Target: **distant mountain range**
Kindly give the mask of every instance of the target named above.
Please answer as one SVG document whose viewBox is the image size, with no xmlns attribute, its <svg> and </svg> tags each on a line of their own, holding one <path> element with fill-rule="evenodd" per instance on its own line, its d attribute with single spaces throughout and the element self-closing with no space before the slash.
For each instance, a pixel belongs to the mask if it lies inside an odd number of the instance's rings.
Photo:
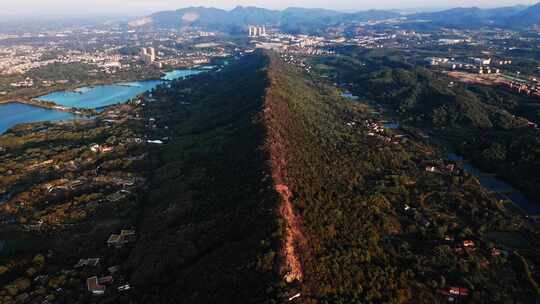
<svg viewBox="0 0 540 304">
<path fill-rule="evenodd" d="M 408 20 L 415 21 L 421 20 L 426 21 L 430 21 L 433 26 L 442 26 L 462 28 L 475 28 L 485 26 L 495 26 L 507 28 L 530 27 L 528 26 L 540 25 L 540 3 L 532 6 L 525 6 L 521 5 L 515 6 L 490 9 L 481 9 L 476 7 L 466 8 L 456 8 L 437 12 L 425 13 L 421 13 L 408 16 Z"/>
<path fill-rule="evenodd" d="M 163 11 L 129 22 L 130 27 L 153 27 L 168 28 L 199 27 L 204 29 L 222 31 L 232 33 L 245 32 L 246 27 L 250 25 L 261 25 L 276 26 L 284 31 L 294 33 L 310 33 L 324 30 L 331 26 L 397 18 L 405 18 L 412 23 L 420 21 L 431 26 L 441 26 L 461 28 L 475 28 L 485 26 L 495 26 L 513 28 L 540 25 L 540 3 L 532 6 L 516 6 L 491 9 L 469 8 L 456 8 L 442 11 L 426 13 L 419 13 L 405 16 L 395 11 L 375 10 L 347 13 L 324 9 L 289 8 L 280 11 L 254 7 L 246 7 L 240 6 L 228 11 L 220 9 L 203 7 L 193 7 L 185 8 L 174 11 Z"/>
<path fill-rule="evenodd" d="M 514 15 L 509 17 L 506 21 L 510 26 L 514 27 L 529 26 L 536 25 L 540 25 L 540 3 L 537 4 L 520 11 Z"/>
<path fill-rule="evenodd" d="M 134 27 L 151 26 L 164 28 L 194 26 L 212 30 L 231 32 L 244 32 L 246 27 L 250 25 L 264 25 L 279 26 L 282 30 L 290 32 L 309 32 L 340 24 L 402 17 L 399 13 L 390 11 L 374 10 L 352 13 L 346 13 L 323 9 L 290 8 L 280 11 L 266 9 L 254 7 L 244 7 L 240 6 L 228 11 L 214 8 L 198 7 L 185 8 L 174 11 L 159 12 L 143 18 L 130 22 L 130 26 Z"/>
</svg>

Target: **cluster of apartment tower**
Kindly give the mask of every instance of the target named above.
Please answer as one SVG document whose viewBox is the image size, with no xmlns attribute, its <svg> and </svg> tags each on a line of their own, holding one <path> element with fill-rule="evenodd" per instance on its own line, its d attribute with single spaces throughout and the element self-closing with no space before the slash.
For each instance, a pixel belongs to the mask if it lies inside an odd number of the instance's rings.
<svg viewBox="0 0 540 304">
<path fill-rule="evenodd" d="M 153 47 L 149 47 L 147 48 L 141 48 L 140 56 L 145 63 L 150 64 L 154 63 L 156 58 L 155 50 Z"/>
<path fill-rule="evenodd" d="M 264 26 L 250 26 L 249 29 L 249 37 L 255 37 L 266 36 L 266 27 Z"/>
<path fill-rule="evenodd" d="M 150 47 L 146 48 L 141 48 L 140 53 L 141 60 L 146 64 L 149 65 L 153 65 L 157 67 L 158 68 L 162 68 L 162 63 L 157 61 L 156 58 L 156 53 L 154 48 L 153 47 Z"/>
</svg>

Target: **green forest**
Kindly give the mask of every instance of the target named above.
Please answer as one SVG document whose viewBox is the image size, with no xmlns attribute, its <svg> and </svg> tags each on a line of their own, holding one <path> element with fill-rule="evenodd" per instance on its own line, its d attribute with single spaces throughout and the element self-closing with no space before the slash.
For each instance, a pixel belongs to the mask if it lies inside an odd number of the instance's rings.
<svg viewBox="0 0 540 304">
<path fill-rule="evenodd" d="M 185 301 L 196 303 L 264 303 L 275 297 L 276 290 L 272 288 L 277 282 L 273 270 L 277 253 L 272 250 L 279 247 L 279 231 L 276 216 L 277 196 L 272 189 L 266 154 L 263 149 L 265 133 L 261 118 L 264 94 L 267 83 L 265 68 L 268 61 L 261 54 L 243 58 L 220 73 L 205 73 L 188 80 L 172 82 L 170 89 L 164 86 L 156 90 L 145 112 L 148 117 L 154 117 L 161 130 L 168 126 L 170 141 L 160 152 L 148 197 L 144 204 L 140 227 L 141 236 L 128 262 L 133 273 L 131 279 L 142 303 L 179 303 Z"/>
<path fill-rule="evenodd" d="M 0 138 L 3 147 L 0 190 L 6 214 L 0 220 L 7 224 L 1 234 L 9 236 L 18 224 L 36 232 L 26 231 L 21 236 L 33 236 L 25 242 L 8 242 L 9 249 L 0 261 L 1 300 L 24 299 L 54 299 L 68 303 L 244 303 L 271 304 L 291 302 L 309 304 L 360 303 L 447 303 L 450 297 L 460 303 L 538 303 L 539 295 L 538 223 L 520 213 L 481 186 L 477 178 L 442 156 L 439 149 L 419 136 L 386 127 L 377 104 L 346 100 L 340 87 L 291 63 L 285 63 L 278 54 L 259 51 L 236 58 L 222 69 L 168 82 L 125 104 L 110 106 L 91 120 L 24 124 L 13 128 Z M 506 96 L 504 92 L 478 87 L 450 88 L 427 71 L 407 65 L 399 56 L 352 58 L 322 58 L 331 70 L 347 61 L 354 72 L 347 81 L 364 87 L 362 99 L 377 98 L 410 126 L 444 132 L 463 149 L 472 149 L 503 137 L 528 136 L 522 120 L 512 116 L 523 102 L 517 99 L 514 108 L 502 101 L 507 112 L 495 110 L 496 99 L 481 96 Z M 99 300 L 87 291 L 88 277 L 109 274 L 114 266 L 114 283 Z M 497 166 L 504 165 L 510 156 L 502 143 L 478 160 L 497 159 Z M 111 236 L 125 229 L 134 230 L 136 237 L 118 248 L 107 243 Z M 99 267 L 75 267 L 77 261 L 96 257 L 102 261 Z M 523 164 L 533 166 L 534 155 Z M 129 290 L 115 288 L 129 283 Z M 370 67 L 371 73 L 359 72 Z"/>
<path fill-rule="evenodd" d="M 540 198 L 536 187 L 540 182 L 540 131 L 527 125 L 527 119 L 534 123 L 540 123 L 539 103 L 531 98 L 496 87 L 454 83 L 458 81 L 410 63 L 408 55 L 396 51 L 391 53 L 380 51 L 361 51 L 353 48 L 343 50 L 344 56 L 323 58 L 318 60 L 317 64 L 326 68 L 339 83 L 350 84 L 354 92 L 366 99 L 376 102 L 393 111 L 403 124 L 430 130 L 439 137 L 449 142 L 463 155 L 485 171 L 497 174 L 536 199 Z"/>
<path fill-rule="evenodd" d="M 183 300 L 198 303 L 281 303 L 298 292 L 302 303 L 446 303 L 450 289 L 467 290 L 467 295 L 456 296 L 458 301 L 474 303 L 537 302 L 537 273 L 532 270 L 538 263 L 536 251 L 540 243 L 531 222 L 509 210 L 481 186 L 476 178 L 461 170 L 446 170 L 448 163 L 440 159 L 435 149 L 422 141 L 384 130 L 372 137 L 372 126 L 378 122 L 371 107 L 363 103 L 351 103 L 342 98 L 339 90 L 282 62 L 278 55 L 258 52 L 240 59 L 220 72 L 202 74 L 158 88 L 146 97 L 145 118 L 154 118 L 158 127 L 148 135 L 157 138 L 166 136 L 170 141 L 159 150 L 149 193 L 142 206 L 139 229 L 140 237 L 127 262 L 137 299 L 147 302 L 176 303 Z M 286 284 L 283 278 L 284 240 L 287 219 L 279 216 L 279 200 L 271 172 L 280 163 L 282 181 L 291 191 L 291 202 L 307 241 L 293 240 L 304 272 L 301 280 Z M 443 169 L 437 172 L 425 171 L 430 166 Z"/>
<path fill-rule="evenodd" d="M 468 288 L 470 296 L 457 299 L 474 303 L 500 303 L 516 301 L 535 304 L 537 296 L 529 280 L 523 276 L 522 265 L 535 262 L 538 239 L 522 216 L 513 215 L 481 187 L 475 178 L 464 172 L 427 172 L 423 167 L 433 164 L 444 166 L 430 147 L 413 139 L 397 142 L 393 131 L 385 131 L 378 137 L 371 137 L 365 123 L 374 119 L 364 104 L 346 102 L 335 88 L 305 75 L 273 56 L 269 71 L 271 85 L 267 99 L 271 111 L 270 128 L 282 141 L 281 157 L 285 159 L 287 182 L 292 191 L 295 210 L 301 217 L 309 243 L 307 250 L 303 250 L 304 277 L 303 288 L 305 303 L 444 303 L 448 299 L 442 295 L 448 287 Z M 502 247 L 511 252 L 518 249 L 527 257 L 522 260 L 513 256 L 492 255 Z M 388 92 L 392 92 L 391 87 L 385 86 Z"/>
</svg>

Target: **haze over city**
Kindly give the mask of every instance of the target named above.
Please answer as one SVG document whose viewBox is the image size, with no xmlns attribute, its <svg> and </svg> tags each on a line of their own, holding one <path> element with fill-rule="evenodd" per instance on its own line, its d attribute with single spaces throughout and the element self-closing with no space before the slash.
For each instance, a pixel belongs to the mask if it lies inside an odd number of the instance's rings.
<svg viewBox="0 0 540 304">
<path fill-rule="evenodd" d="M 9 16 L 18 15 L 44 16 L 51 15 L 87 15 L 91 14 L 110 15 L 137 15 L 150 13 L 161 10 L 169 10 L 192 6 L 203 6 L 230 9 L 236 6 L 254 6 L 272 9 L 283 9 L 289 7 L 324 8 L 336 10 L 353 11 L 372 9 L 441 9 L 453 7 L 491 7 L 515 5 L 520 4 L 529 5 L 534 4 L 535 0 L 498 0 L 494 1 L 486 0 L 466 0 L 439 2 L 420 0 L 365 0 L 361 1 L 355 0 L 339 0 L 335 1 L 319 0 L 292 0 L 288 1 L 282 0 L 273 1 L 263 0 L 202 0 L 157 0 L 153 1 L 141 0 L 116 0 L 112 1 L 102 0 L 96 0 L 83 4 L 79 1 L 63 0 L 52 0 L 48 1 L 36 0 L 24 0 L 22 1 L 4 1 L 0 14 Z"/>
</svg>

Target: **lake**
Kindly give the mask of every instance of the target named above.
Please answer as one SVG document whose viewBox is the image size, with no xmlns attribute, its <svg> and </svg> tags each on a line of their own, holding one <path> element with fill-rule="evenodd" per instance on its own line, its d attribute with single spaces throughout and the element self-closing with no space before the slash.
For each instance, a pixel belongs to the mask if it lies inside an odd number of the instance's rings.
<svg viewBox="0 0 540 304">
<path fill-rule="evenodd" d="M 160 80 L 154 80 L 135 82 L 120 83 L 109 85 L 101 85 L 90 87 L 85 87 L 70 91 L 62 91 L 56 92 L 36 98 L 45 101 L 51 101 L 57 104 L 72 107 L 91 109 L 97 109 L 127 101 L 168 81 L 183 78 L 191 75 L 195 75 L 204 72 L 201 70 L 176 70 L 169 72 Z M 51 110 L 19 103 L 12 103 L 8 104 L 0 104 L 0 135 L 8 129 L 18 124 L 43 121 L 49 121 L 68 120 L 78 117 L 70 113 Z"/>
<path fill-rule="evenodd" d="M 97 109 L 127 101 L 168 81 L 186 77 L 192 75 L 198 74 L 202 72 L 201 70 L 175 70 L 167 73 L 161 80 L 154 80 L 135 82 L 118 83 L 109 85 L 101 85 L 81 88 L 73 91 L 60 91 L 36 98 L 40 100 L 53 102 L 60 105 L 71 107 L 90 109 Z"/>
<path fill-rule="evenodd" d="M 37 98 L 39 100 L 53 102 L 57 104 L 70 107 L 90 109 L 102 108 L 107 106 L 124 102 L 154 88 L 164 82 L 159 80 L 154 80 L 152 81 L 136 82 L 107 85 L 101 85 L 88 88 L 84 88 L 74 91 L 61 91 L 42 96 Z"/>
<path fill-rule="evenodd" d="M 8 129 L 18 124 L 25 123 L 43 121 L 51 121 L 66 120 L 75 118 L 76 116 L 70 113 L 57 111 L 33 106 L 19 103 L 11 103 L 7 104 L 0 104 L 0 134 L 5 132 Z"/>
</svg>

